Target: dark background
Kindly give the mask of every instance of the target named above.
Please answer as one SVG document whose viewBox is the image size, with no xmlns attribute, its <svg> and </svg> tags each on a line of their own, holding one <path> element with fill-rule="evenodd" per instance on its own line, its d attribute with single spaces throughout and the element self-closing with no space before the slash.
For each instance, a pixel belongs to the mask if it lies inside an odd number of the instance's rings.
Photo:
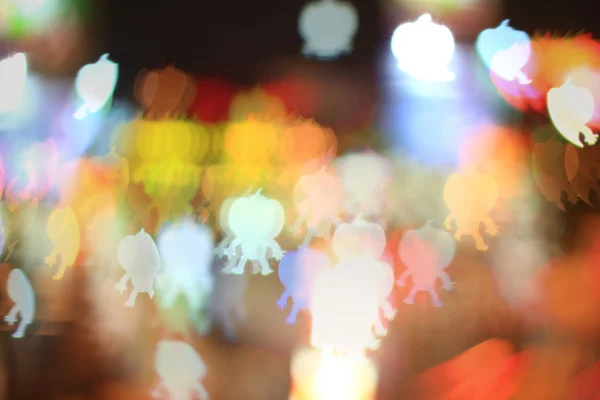
<svg viewBox="0 0 600 400">
<path fill-rule="evenodd" d="M 141 68 L 152 68 L 172 64 L 197 76 L 219 76 L 244 85 L 252 85 L 277 76 L 278 71 L 265 72 L 265 65 L 282 60 L 298 64 L 320 64 L 322 68 L 342 69 L 351 65 L 375 65 L 379 48 L 386 46 L 394 27 L 384 22 L 384 4 L 374 0 L 352 0 L 359 13 L 360 24 L 353 53 L 344 59 L 327 63 L 304 61 L 300 54 L 302 41 L 298 33 L 297 24 L 299 12 L 307 2 L 303 0 L 239 0 L 217 1 L 177 0 L 164 1 L 150 0 L 106 0 L 98 4 L 104 17 L 96 20 L 100 28 L 99 35 L 104 37 L 104 48 L 121 67 L 121 78 L 117 94 L 129 96 L 128 84 Z M 532 33 L 536 30 L 565 32 L 585 30 L 592 33 L 597 23 L 595 1 L 575 0 L 567 2 L 560 0 L 504 0 L 502 15 L 497 19 L 510 18 L 512 26 Z"/>
</svg>

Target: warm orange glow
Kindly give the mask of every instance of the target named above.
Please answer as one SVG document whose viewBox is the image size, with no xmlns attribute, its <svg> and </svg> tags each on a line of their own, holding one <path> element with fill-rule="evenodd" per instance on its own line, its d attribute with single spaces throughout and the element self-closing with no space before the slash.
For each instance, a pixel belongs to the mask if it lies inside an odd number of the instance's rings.
<svg viewBox="0 0 600 400">
<path fill-rule="evenodd" d="M 465 234 L 473 237 L 478 250 L 485 251 L 489 248 L 484 242 L 479 230 L 480 223 L 484 224 L 489 235 L 495 236 L 499 230 L 489 215 L 496 205 L 498 194 L 497 183 L 493 176 L 482 174 L 472 170 L 453 174 L 447 179 L 444 191 L 444 200 L 450 212 L 445 222 L 446 229 L 452 229 L 452 222 L 456 223 L 455 239 L 460 240 Z"/>
<path fill-rule="evenodd" d="M 242 164 L 264 163 L 269 161 L 276 151 L 278 143 L 278 131 L 275 125 L 268 122 L 264 122 L 253 117 L 242 122 L 230 125 L 225 134 L 224 144 L 226 153 L 234 162 Z"/>
<path fill-rule="evenodd" d="M 454 358 L 428 370 L 419 377 L 417 381 L 418 399 L 444 399 L 453 400 L 483 398 L 493 400 L 501 400 L 509 398 L 514 394 L 517 388 L 517 377 L 518 367 L 523 358 L 521 354 L 515 354 L 512 345 L 508 342 L 494 339 L 480 343 Z"/>
<path fill-rule="evenodd" d="M 330 400 L 334 399 L 355 400 L 370 400 L 375 399 L 375 395 L 378 377 L 376 367 L 366 359 L 353 359 L 346 356 L 330 354 L 324 354 L 312 349 L 303 349 L 293 356 L 291 369 L 293 384 L 290 400 Z"/>
<path fill-rule="evenodd" d="M 328 134 L 324 128 L 312 121 L 307 121 L 302 123 L 290 126 L 282 134 L 279 154 L 282 161 L 290 163 L 302 163 L 314 158 L 322 156 L 327 152 L 328 138 Z"/>
</svg>

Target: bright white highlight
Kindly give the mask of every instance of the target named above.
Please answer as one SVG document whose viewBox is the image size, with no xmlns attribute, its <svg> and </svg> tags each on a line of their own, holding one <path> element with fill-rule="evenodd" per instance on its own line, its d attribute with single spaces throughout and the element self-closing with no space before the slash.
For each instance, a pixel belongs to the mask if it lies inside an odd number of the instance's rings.
<svg viewBox="0 0 600 400">
<path fill-rule="evenodd" d="M 395 311 L 387 300 L 394 286 L 394 275 L 391 266 L 379 260 L 383 254 L 386 243 L 385 231 L 377 224 L 358 219 L 352 222 L 340 225 L 333 235 L 332 248 L 335 254 L 340 260 L 334 268 L 320 272 L 315 280 L 310 307 L 312 319 L 311 345 L 327 352 L 336 350 L 355 356 L 362 357 L 366 349 L 377 349 L 380 342 L 377 337 L 387 333 L 379 315 L 381 308 L 386 318 L 391 319 L 395 316 Z"/>
<path fill-rule="evenodd" d="M 78 73 L 75 84 L 75 89 L 79 98 L 85 101 L 74 114 L 75 119 L 84 119 L 88 114 L 98 112 L 111 98 L 115 89 L 118 77 L 118 65 L 108 59 L 108 54 L 104 54 L 96 63 L 85 65 Z"/>
<path fill-rule="evenodd" d="M 48 0 L 17 0 L 16 3 L 16 7 L 22 12 L 26 14 L 32 14 L 37 12 L 45 6 Z"/>
<path fill-rule="evenodd" d="M 451 32 L 446 26 L 432 22 L 431 14 L 424 14 L 415 21 L 402 24 L 396 28 L 392 36 L 391 45 L 392 52 L 398 61 L 398 68 L 413 78 L 425 81 L 451 81 L 455 79 L 454 73 L 448 70 L 448 65 L 452 60 L 455 50 L 454 38 Z"/>
<path fill-rule="evenodd" d="M 0 62 L 0 114 L 7 112 L 13 112 L 18 110 L 22 103 L 24 96 L 27 77 L 27 61 L 25 53 L 18 53 L 1 61 Z"/>
<path fill-rule="evenodd" d="M 525 32 L 519 31 L 514 29 L 508 25 L 509 20 L 504 20 L 498 27 L 487 29 L 481 32 L 476 42 L 476 49 L 483 63 L 491 69 L 495 74 L 509 82 L 516 80 L 522 84 L 528 84 L 532 82 L 521 70 L 527 63 L 529 59 L 531 51 L 531 45 L 529 37 Z"/>
<path fill-rule="evenodd" d="M 585 143 L 589 145 L 593 145 L 597 142 L 598 138 L 586 124 L 590 121 L 593 116 L 595 107 L 593 94 L 588 89 L 574 85 L 568 78 L 567 80 L 561 87 L 551 89 L 547 95 L 547 101 L 548 111 L 552 121 L 557 130 L 563 137 L 576 146 L 581 148 L 584 146 L 579 137 L 579 133 L 583 134 Z"/>
<path fill-rule="evenodd" d="M 358 28 L 358 15 L 353 5 L 350 3 L 337 0 L 322 0 L 307 4 L 300 14 L 299 23 L 299 31 L 305 42 L 302 52 L 306 56 L 310 56 L 322 59 L 332 59 L 351 52 L 352 50 L 352 42 Z"/>
</svg>

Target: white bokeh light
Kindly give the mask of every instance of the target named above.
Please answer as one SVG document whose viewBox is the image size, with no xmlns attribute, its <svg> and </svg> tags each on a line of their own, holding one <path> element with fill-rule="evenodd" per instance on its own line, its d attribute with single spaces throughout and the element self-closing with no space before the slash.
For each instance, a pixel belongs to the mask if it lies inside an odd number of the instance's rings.
<svg viewBox="0 0 600 400">
<path fill-rule="evenodd" d="M 20 315 L 20 321 L 16 331 L 13 333 L 12 337 L 17 338 L 22 338 L 28 325 L 33 322 L 35 314 L 35 296 L 30 282 L 26 275 L 19 269 L 14 269 L 9 275 L 7 283 L 7 291 L 8 295 L 14 304 L 4 319 L 10 326 L 14 325 L 17 321 L 17 315 Z"/>
<path fill-rule="evenodd" d="M 576 146 L 580 148 L 584 146 L 580 139 L 580 133 L 584 135 L 584 143 L 590 146 L 596 144 L 598 137 L 586 124 L 589 123 L 593 116 L 595 107 L 593 94 L 586 88 L 578 86 L 572 83 L 571 79 L 567 79 L 561 87 L 550 89 L 547 95 L 547 100 L 548 112 L 555 127 L 563 137 Z"/>
<path fill-rule="evenodd" d="M 27 78 L 27 59 L 25 53 L 17 53 L 0 61 L 0 114 L 17 111 L 20 107 L 22 103 L 24 95 Z"/>
<path fill-rule="evenodd" d="M 425 81 L 451 81 L 455 79 L 455 74 L 447 69 L 452 59 L 455 51 L 455 44 L 453 35 L 447 27 L 433 22 L 430 14 L 424 14 L 414 22 L 407 22 L 397 27 L 392 36 L 391 45 L 392 52 L 398 61 L 398 68 L 413 78 Z"/>
</svg>

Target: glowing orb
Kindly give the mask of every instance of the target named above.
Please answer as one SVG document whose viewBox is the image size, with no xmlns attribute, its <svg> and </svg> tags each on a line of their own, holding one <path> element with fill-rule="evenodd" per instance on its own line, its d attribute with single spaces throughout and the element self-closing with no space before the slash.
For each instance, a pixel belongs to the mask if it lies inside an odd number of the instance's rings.
<svg viewBox="0 0 600 400">
<path fill-rule="evenodd" d="M 75 88 L 78 95 L 85 103 L 73 114 L 76 119 L 83 119 L 90 113 L 95 113 L 101 109 L 109 100 L 112 96 L 118 79 L 118 65 L 108 59 L 108 54 L 104 54 L 96 63 L 85 65 L 78 73 L 75 84 Z"/>
<path fill-rule="evenodd" d="M 491 29 L 487 29 L 481 32 L 476 43 L 476 49 L 484 64 L 492 70 L 497 75 L 507 81 L 512 81 L 516 79 L 520 84 L 527 84 L 532 81 L 522 72 L 522 68 L 527 64 L 531 51 L 531 45 L 529 36 L 524 32 L 516 30 L 508 25 L 509 20 L 504 20 L 498 27 Z"/>
<path fill-rule="evenodd" d="M 27 60 L 24 53 L 19 53 L 0 61 L 0 114 L 11 111 L 17 111 L 20 107 L 23 100 L 27 77 Z"/>
<path fill-rule="evenodd" d="M 576 146 L 581 148 L 584 146 L 579 137 L 579 133 L 583 134 L 585 143 L 589 145 L 593 145 L 597 142 L 598 138 L 586 124 L 590 121 L 594 113 L 594 98 L 592 93 L 588 89 L 576 86 L 568 80 L 561 87 L 552 89 L 548 92 L 547 97 L 548 112 L 554 125 L 563 137 Z"/>
<path fill-rule="evenodd" d="M 392 36 L 391 45 L 392 52 L 398 61 L 398 68 L 413 78 L 425 81 L 451 81 L 455 79 L 455 74 L 448 70 L 448 65 L 452 59 L 455 51 L 454 38 L 451 31 L 446 26 L 432 22 L 431 14 L 424 14 L 415 21 L 402 24 L 396 28 Z"/>
<path fill-rule="evenodd" d="M 448 233 L 428 225 L 419 229 L 406 231 L 400 243 L 399 250 L 400 258 L 407 269 L 396 283 L 401 287 L 405 285 L 405 281 L 408 276 L 412 277 L 413 288 L 404 302 L 408 304 L 413 304 L 415 295 L 420 291 L 426 291 L 431 295 L 434 306 L 438 307 L 442 305 L 436 290 L 436 282 L 438 277 L 442 281 L 444 290 L 452 290 L 453 284 L 445 270 L 449 266 L 455 255 L 456 245 L 452 236 Z"/>
</svg>

